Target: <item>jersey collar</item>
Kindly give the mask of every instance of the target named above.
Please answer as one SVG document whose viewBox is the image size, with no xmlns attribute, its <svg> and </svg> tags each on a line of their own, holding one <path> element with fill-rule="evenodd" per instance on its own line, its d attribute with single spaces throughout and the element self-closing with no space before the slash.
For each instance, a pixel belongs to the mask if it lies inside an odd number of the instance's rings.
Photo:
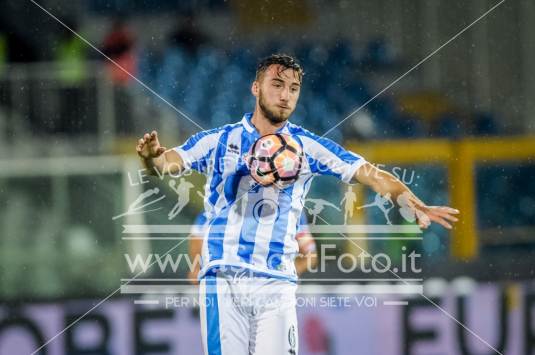
<svg viewBox="0 0 535 355">
<path fill-rule="evenodd" d="M 245 113 L 241 121 L 242 124 L 246 130 L 248 132 L 254 135 L 260 137 L 259 133 L 251 121 L 253 114 L 252 112 L 248 112 L 250 113 Z M 288 124 L 288 120 L 284 126 L 283 126 L 276 131 L 276 133 L 282 133 L 289 134 Z"/>
</svg>

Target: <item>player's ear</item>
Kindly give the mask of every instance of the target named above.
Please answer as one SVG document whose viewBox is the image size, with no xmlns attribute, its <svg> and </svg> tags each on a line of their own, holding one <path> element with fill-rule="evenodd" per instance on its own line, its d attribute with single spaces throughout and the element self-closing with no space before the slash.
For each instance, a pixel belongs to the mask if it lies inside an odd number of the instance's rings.
<svg viewBox="0 0 535 355">
<path fill-rule="evenodd" d="M 259 88 L 259 84 L 257 80 L 254 80 L 252 84 L 251 91 L 253 95 L 253 96 L 258 97 Z"/>
</svg>

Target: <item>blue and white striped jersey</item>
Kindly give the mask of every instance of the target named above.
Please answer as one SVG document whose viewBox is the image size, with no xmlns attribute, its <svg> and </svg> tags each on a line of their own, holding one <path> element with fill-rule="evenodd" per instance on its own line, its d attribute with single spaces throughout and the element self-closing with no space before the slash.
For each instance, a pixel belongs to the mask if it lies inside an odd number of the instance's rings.
<svg viewBox="0 0 535 355">
<path fill-rule="evenodd" d="M 203 236 L 209 225 L 207 222 L 207 218 L 205 213 L 201 211 L 196 217 L 192 226 L 190 230 L 190 235 L 197 236 Z M 303 210 L 297 226 L 296 235 L 297 238 L 300 234 L 309 233 L 309 230 L 307 218 L 305 212 Z"/>
<path fill-rule="evenodd" d="M 256 183 L 250 175 L 244 157 L 252 145 L 261 136 L 251 122 L 252 113 L 246 113 L 240 122 L 197 133 L 191 137 L 182 145 L 174 149 L 183 157 L 185 169 L 193 169 L 206 175 L 204 208 L 208 226 L 204 231 L 203 240 L 201 277 L 207 273 L 221 267 L 245 268 L 264 276 L 293 280 L 297 278 L 293 261 L 298 252 L 298 245 L 295 238 L 306 195 L 314 176 L 321 175 L 332 175 L 349 184 L 355 172 L 365 161 L 362 157 L 345 149 L 331 140 L 314 134 L 299 126 L 288 122 L 277 132 L 292 135 L 302 146 L 306 158 L 300 172 L 299 177 L 295 183 L 283 189 L 272 186 L 264 187 Z"/>
</svg>

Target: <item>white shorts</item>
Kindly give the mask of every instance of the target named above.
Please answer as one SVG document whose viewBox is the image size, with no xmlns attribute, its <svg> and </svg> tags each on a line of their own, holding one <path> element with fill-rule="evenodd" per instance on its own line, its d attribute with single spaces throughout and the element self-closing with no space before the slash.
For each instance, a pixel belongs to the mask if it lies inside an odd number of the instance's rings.
<svg viewBox="0 0 535 355">
<path fill-rule="evenodd" d="M 206 355 L 296 355 L 298 351 L 298 342 L 295 294 L 297 285 L 289 281 L 265 277 L 251 277 L 250 272 L 225 272 L 217 271 L 217 276 L 207 275 L 200 281 L 200 295 L 201 329 L 204 350 Z"/>
</svg>

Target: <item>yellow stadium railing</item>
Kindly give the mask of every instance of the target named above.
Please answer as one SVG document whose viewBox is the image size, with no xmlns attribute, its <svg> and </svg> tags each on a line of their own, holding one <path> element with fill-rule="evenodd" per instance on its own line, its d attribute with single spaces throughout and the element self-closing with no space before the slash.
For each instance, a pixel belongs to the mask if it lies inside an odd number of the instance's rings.
<svg viewBox="0 0 535 355">
<path fill-rule="evenodd" d="M 379 164 L 416 164 L 437 163 L 445 165 L 448 169 L 450 204 L 461 211 L 461 219 L 452 232 L 451 247 L 451 255 L 458 259 L 467 260 L 475 258 L 478 254 L 479 244 L 476 215 L 475 176 L 475 169 L 476 163 L 489 163 L 515 161 L 531 161 L 535 164 L 535 136 L 520 136 L 522 137 L 490 138 L 473 138 L 454 141 L 438 139 L 408 140 L 399 140 L 364 143 L 353 141 L 346 144 L 348 148 L 363 155 L 368 161 Z"/>
</svg>

